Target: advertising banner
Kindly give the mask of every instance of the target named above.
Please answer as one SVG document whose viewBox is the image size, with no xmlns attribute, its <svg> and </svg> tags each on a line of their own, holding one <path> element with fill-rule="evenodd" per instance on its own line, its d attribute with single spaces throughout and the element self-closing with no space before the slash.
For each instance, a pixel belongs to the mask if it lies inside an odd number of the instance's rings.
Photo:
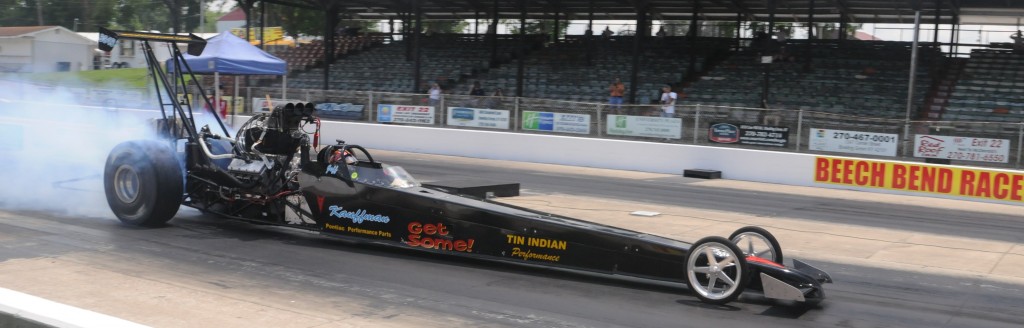
<svg viewBox="0 0 1024 328">
<path fill-rule="evenodd" d="M 890 134 L 842 130 L 820 129 L 812 128 L 810 132 L 809 145 L 809 150 L 872 155 L 896 156 L 897 148 L 899 140 L 897 134 Z"/>
<path fill-rule="evenodd" d="M 1021 202 L 1024 195 L 1024 172 L 1015 172 L 956 167 L 937 165 L 867 160 L 846 158 L 815 157 L 814 182 L 821 183 L 927 193 L 980 198 L 992 200 Z"/>
<path fill-rule="evenodd" d="M 682 131 L 682 119 L 678 118 L 672 118 L 641 116 L 613 115 L 608 115 L 606 130 L 606 134 L 613 135 L 647 137 L 675 139 L 681 139 Z"/>
<path fill-rule="evenodd" d="M 349 103 L 318 103 L 315 105 L 318 115 L 323 117 L 334 118 L 358 120 L 363 119 L 364 105 L 361 105 Z"/>
<path fill-rule="evenodd" d="M 260 112 L 270 112 L 274 108 L 280 106 L 284 106 L 288 103 L 299 103 L 303 101 L 298 100 L 276 99 L 270 99 L 270 103 L 267 102 L 267 98 L 252 98 L 252 104 L 253 112 L 259 113 Z"/>
<path fill-rule="evenodd" d="M 431 106 L 414 106 L 385 104 L 379 104 L 377 108 L 377 122 L 401 123 L 414 124 L 433 125 L 435 121 L 435 107 Z"/>
<path fill-rule="evenodd" d="M 1010 140 L 1004 139 L 995 139 L 964 137 L 927 135 L 916 135 L 914 143 L 914 157 L 925 158 L 934 158 L 985 162 L 1008 163 L 1009 157 Z"/>
<path fill-rule="evenodd" d="M 449 108 L 447 119 L 447 125 L 455 126 L 489 128 L 509 130 L 510 126 L 510 111 L 506 110 L 486 109 L 457 107 Z"/>
<path fill-rule="evenodd" d="M 708 136 L 709 141 L 715 143 L 736 143 L 748 145 L 768 146 L 777 147 L 786 147 L 788 144 L 788 139 L 789 127 L 783 127 L 743 124 L 721 123 L 712 122 L 709 127 Z"/>
<path fill-rule="evenodd" d="M 522 130 L 555 132 L 581 134 L 590 134 L 590 129 L 591 119 L 589 114 L 554 113 L 550 112 L 546 112 L 524 111 L 522 118 Z"/>
</svg>

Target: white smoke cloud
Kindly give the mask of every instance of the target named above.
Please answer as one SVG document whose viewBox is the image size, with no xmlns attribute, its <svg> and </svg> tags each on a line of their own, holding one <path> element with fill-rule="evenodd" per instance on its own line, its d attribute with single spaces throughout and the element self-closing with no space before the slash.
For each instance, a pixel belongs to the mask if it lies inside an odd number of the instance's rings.
<svg viewBox="0 0 1024 328">
<path fill-rule="evenodd" d="M 154 99 L 146 109 L 137 101 L 126 101 L 118 107 L 132 108 L 112 108 L 78 90 L 60 87 L 41 86 L 19 81 L 0 81 L 0 209 L 43 211 L 59 215 L 114 218 L 106 202 L 102 178 L 105 161 L 110 149 L 124 141 L 153 138 L 153 119 L 161 116 Z M 196 117 L 199 125 L 208 124 L 215 133 L 223 134 L 210 115 L 204 115 L 197 109 Z M 111 90 L 124 90 L 118 86 L 104 86 L 95 88 Z"/>
</svg>

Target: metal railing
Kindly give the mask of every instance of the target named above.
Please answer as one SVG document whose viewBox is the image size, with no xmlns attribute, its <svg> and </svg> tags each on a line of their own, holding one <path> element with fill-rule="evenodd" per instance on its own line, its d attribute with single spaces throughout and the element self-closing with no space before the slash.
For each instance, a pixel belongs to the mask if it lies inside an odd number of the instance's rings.
<svg viewBox="0 0 1024 328">
<path fill-rule="evenodd" d="M 448 128 L 547 134 L 568 136 L 696 145 L 911 161 L 924 161 L 961 165 L 1020 169 L 1021 165 L 1021 144 L 1024 139 L 1024 123 L 1006 122 L 929 121 L 911 121 L 850 115 L 811 110 L 768 109 L 699 105 L 676 105 L 674 114 L 664 118 L 661 105 L 627 105 L 502 96 L 443 95 L 440 100 L 431 100 L 427 94 L 395 93 L 360 91 L 288 89 L 288 100 L 316 103 L 331 109 L 319 111 L 323 118 L 330 119 Z M 927 149 L 915 143 L 917 138 L 925 135 L 933 137 L 950 137 L 946 142 L 960 141 L 980 143 L 996 143 L 999 147 L 986 146 L 994 155 L 981 157 L 977 154 L 948 154 L 949 149 L 939 158 L 926 158 Z M 281 97 L 281 88 L 246 88 L 246 98 Z M 434 119 L 411 122 L 400 118 L 419 110 Z M 848 148 L 867 148 L 845 151 L 836 149 L 836 142 L 847 144 Z M 246 101 L 246 112 L 251 112 L 251 101 Z M 849 147 L 851 141 L 862 145 Z"/>
</svg>

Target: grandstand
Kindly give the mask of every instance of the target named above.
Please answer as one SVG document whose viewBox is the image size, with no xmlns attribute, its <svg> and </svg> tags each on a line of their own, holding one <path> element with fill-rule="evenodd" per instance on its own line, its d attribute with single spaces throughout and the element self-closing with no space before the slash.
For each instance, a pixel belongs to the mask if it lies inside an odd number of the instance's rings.
<svg viewBox="0 0 1024 328">
<path fill-rule="evenodd" d="M 323 44 L 316 42 L 278 54 L 290 63 L 289 88 L 411 93 L 425 92 L 429 82 L 440 82 L 450 96 L 463 96 L 475 80 L 481 82 L 489 93 L 500 87 L 506 96 L 517 94 L 516 84 L 523 83 L 522 97 L 596 103 L 606 102 L 608 84 L 618 76 L 636 96 L 635 104 L 648 104 L 657 99 L 659 86 L 672 83 L 689 96 L 682 103 L 747 108 L 806 110 L 844 115 L 899 119 L 907 115 L 907 89 L 912 45 L 908 42 L 809 39 L 790 39 L 783 44 L 784 54 L 768 65 L 758 63 L 759 52 L 737 46 L 748 42 L 735 37 L 713 38 L 700 33 L 703 22 L 809 22 L 847 23 L 905 23 L 917 13 L 921 24 L 955 24 L 991 21 L 1009 25 L 1011 21 L 984 8 L 1002 8 L 1008 17 L 1024 9 L 1020 4 L 975 0 L 925 2 L 912 0 L 886 2 L 851 0 L 841 2 L 804 0 L 784 2 L 756 0 L 716 1 L 687 0 L 630 2 L 565 0 L 554 4 L 539 2 L 422 1 L 408 7 L 385 3 L 355 5 L 340 1 L 324 0 L 323 10 L 347 13 L 353 19 L 399 18 L 406 26 L 419 19 L 547 19 L 563 17 L 579 21 L 600 13 L 602 20 L 636 20 L 637 26 L 650 26 L 653 20 L 699 20 L 695 42 L 689 37 L 620 36 L 595 38 L 589 42 L 582 35 L 530 35 L 522 50 L 518 35 L 495 35 L 498 56 L 492 58 L 492 44 L 486 34 L 420 36 L 421 61 L 418 72 L 409 50 L 412 39 L 406 27 L 398 42 L 395 35 L 337 38 L 334 62 L 323 64 Z M 954 36 L 948 35 L 949 44 L 921 43 L 909 113 L 912 119 L 1020 121 L 1024 113 L 1015 63 L 1019 55 L 1005 50 L 976 50 L 969 59 L 953 58 Z M 280 5 L 311 6 L 307 1 L 279 0 Z M 761 94 L 765 84 L 769 85 L 764 101 Z M 520 61 L 524 67 L 524 76 L 518 76 Z M 628 85 L 635 73 L 637 86 Z M 416 7 L 426 16 L 414 16 Z M 762 74 L 770 72 L 767 84 Z M 632 66 L 636 54 L 637 68 Z"/>
<path fill-rule="evenodd" d="M 784 45 L 784 49 L 771 64 L 761 64 L 754 50 L 739 51 L 705 74 L 686 91 L 688 95 L 687 103 L 740 107 L 761 108 L 761 95 L 763 88 L 763 75 L 768 69 L 771 83 L 765 108 L 815 110 L 834 113 L 854 113 L 866 116 L 889 118 L 904 117 L 906 110 L 906 82 L 909 76 L 911 44 L 907 42 L 861 41 L 823 41 L 791 40 Z M 921 49 L 915 89 L 914 104 L 922 104 L 936 70 L 943 58 L 937 48 L 925 45 Z"/>
<path fill-rule="evenodd" d="M 992 49 L 974 49 L 967 61 L 959 78 L 952 87 L 945 110 L 941 114 L 941 119 L 949 121 L 967 120 L 997 122 L 1024 122 L 1024 54 L 1010 50 Z"/>
<path fill-rule="evenodd" d="M 331 65 L 329 89 L 392 92 L 410 92 L 414 90 L 424 93 L 429 82 L 437 82 L 449 88 L 454 85 L 489 69 L 491 50 L 489 43 L 474 35 L 457 35 L 449 34 L 424 37 L 421 45 L 422 63 L 421 72 L 425 78 L 422 85 L 414 88 L 411 77 L 414 73 L 414 62 L 407 60 L 407 41 L 390 42 L 384 37 L 376 36 L 362 47 L 338 55 L 338 59 Z M 297 70 L 289 80 L 289 87 L 302 88 L 321 88 L 323 81 L 323 66 L 318 62 L 304 70 Z M 501 39 L 498 48 L 499 58 L 510 59 L 516 43 L 508 42 L 515 37 Z M 300 59 L 300 63 L 308 63 L 307 59 Z"/>
</svg>

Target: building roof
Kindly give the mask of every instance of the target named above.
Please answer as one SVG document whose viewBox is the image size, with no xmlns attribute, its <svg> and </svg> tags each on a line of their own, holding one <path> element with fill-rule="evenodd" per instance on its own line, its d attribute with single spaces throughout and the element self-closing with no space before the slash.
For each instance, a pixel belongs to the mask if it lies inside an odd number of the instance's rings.
<svg viewBox="0 0 1024 328">
<path fill-rule="evenodd" d="M 511 1 L 461 0 L 381 1 L 377 0 L 263 0 L 272 4 L 302 7 L 320 10 L 335 8 L 356 19 L 381 19 L 398 18 L 400 14 L 415 12 L 411 4 L 421 3 L 424 19 L 487 19 L 496 11 L 501 19 L 517 19 L 523 7 L 529 19 L 554 19 L 554 13 L 559 13 L 561 19 L 588 20 L 592 11 L 594 20 L 635 20 L 637 11 L 646 11 L 653 20 L 690 20 L 696 7 L 699 19 L 707 21 L 735 21 L 738 13 L 744 21 L 767 21 L 773 12 L 776 22 L 807 22 L 812 11 L 816 22 L 838 22 L 842 16 L 854 23 L 914 23 L 915 7 L 920 9 L 922 24 L 979 22 L 1014 25 L 1018 17 L 1024 16 L 1024 1 L 1016 0 L 515 0 Z"/>
<path fill-rule="evenodd" d="M 246 18 L 245 12 L 240 8 L 236 8 L 224 15 L 217 19 L 219 22 L 230 21 L 244 21 Z"/>
<path fill-rule="evenodd" d="M 11 27 L 0 27 L 0 37 L 16 37 L 33 34 L 43 31 L 56 28 L 60 26 L 13 26 Z"/>
</svg>

